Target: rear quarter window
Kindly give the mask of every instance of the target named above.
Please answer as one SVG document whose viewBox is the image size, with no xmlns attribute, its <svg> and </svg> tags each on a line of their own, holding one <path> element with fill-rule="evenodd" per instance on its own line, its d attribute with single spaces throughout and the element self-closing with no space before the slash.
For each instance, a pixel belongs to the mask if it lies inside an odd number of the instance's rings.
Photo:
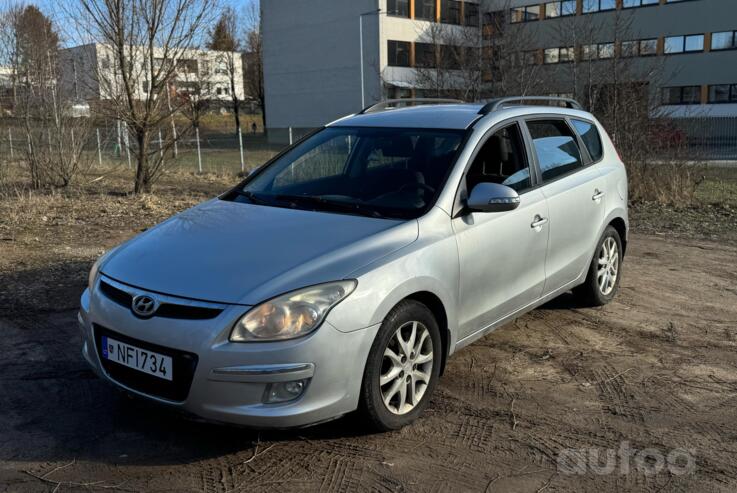
<svg viewBox="0 0 737 493">
<path fill-rule="evenodd" d="M 572 119 L 572 123 L 576 130 L 579 134 L 593 161 L 595 162 L 601 159 L 603 152 L 602 142 L 597 128 L 594 124 L 582 120 Z"/>
</svg>

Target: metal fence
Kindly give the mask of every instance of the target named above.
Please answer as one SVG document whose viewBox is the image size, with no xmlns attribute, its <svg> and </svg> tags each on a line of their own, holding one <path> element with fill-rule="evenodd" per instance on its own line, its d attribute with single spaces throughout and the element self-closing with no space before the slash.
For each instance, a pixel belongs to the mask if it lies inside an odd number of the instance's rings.
<svg viewBox="0 0 737 493">
<path fill-rule="evenodd" d="M 226 132 L 204 128 L 177 136 L 176 144 L 165 150 L 166 142 L 170 141 L 174 131 L 171 126 L 166 126 L 152 136 L 150 152 L 161 152 L 167 167 L 196 172 L 233 172 L 247 171 L 264 163 L 290 144 L 296 142 L 313 130 L 308 128 L 290 128 L 270 129 L 268 137 L 262 133 Z M 686 145 L 690 159 L 697 160 L 733 162 L 737 166 L 737 117 L 698 117 L 671 120 L 675 134 L 667 137 L 678 139 Z M 124 124 L 110 123 L 97 126 L 88 131 L 84 148 L 88 158 L 100 165 L 108 165 L 135 168 L 135 148 Z M 19 126 L 0 124 L 0 161 L 22 159 L 28 149 L 25 134 Z"/>
<path fill-rule="evenodd" d="M 160 153 L 166 167 L 195 172 L 230 172 L 234 173 L 249 170 L 265 162 L 283 149 L 286 143 L 269 143 L 263 133 L 227 132 L 203 128 L 178 134 L 175 144 L 170 144 L 175 131 L 172 127 L 167 126 L 151 135 L 150 153 Z M 112 123 L 93 127 L 87 130 L 83 147 L 87 159 L 101 166 L 116 166 L 134 168 L 136 161 L 136 146 L 132 137 L 123 124 Z M 28 144 L 25 131 L 16 125 L 0 125 L 0 161 L 23 159 L 27 152 Z M 45 130 L 36 128 L 33 132 L 45 135 Z"/>
<path fill-rule="evenodd" d="M 721 161 L 737 161 L 737 117 L 697 117 L 693 118 L 680 118 L 672 120 L 674 126 L 684 139 L 689 155 L 698 160 Z"/>
</svg>

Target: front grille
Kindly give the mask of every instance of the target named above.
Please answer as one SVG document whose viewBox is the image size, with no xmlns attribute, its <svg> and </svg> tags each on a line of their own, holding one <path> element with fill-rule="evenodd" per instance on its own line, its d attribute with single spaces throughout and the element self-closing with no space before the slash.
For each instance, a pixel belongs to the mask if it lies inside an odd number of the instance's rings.
<svg viewBox="0 0 737 493">
<path fill-rule="evenodd" d="M 204 320 L 216 318 L 222 311 L 222 309 L 171 303 L 161 303 L 153 317 L 158 317 L 176 319 L 199 320 Z M 130 310 L 132 303 L 133 295 L 108 283 L 100 279 L 100 292 L 112 301 Z"/>
<path fill-rule="evenodd" d="M 96 348 L 99 358 L 106 373 L 114 380 L 134 390 L 150 395 L 177 402 L 185 401 L 188 395 L 199 358 L 196 354 L 177 350 L 138 340 L 113 331 L 99 325 L 93 324 Z M 173 380 L 169 381 L 152 376 L 103 358 L 102 353 L 102 339 L 103 335 L 127 344 L 172 357 L 172 366 Z"/>
</svg>

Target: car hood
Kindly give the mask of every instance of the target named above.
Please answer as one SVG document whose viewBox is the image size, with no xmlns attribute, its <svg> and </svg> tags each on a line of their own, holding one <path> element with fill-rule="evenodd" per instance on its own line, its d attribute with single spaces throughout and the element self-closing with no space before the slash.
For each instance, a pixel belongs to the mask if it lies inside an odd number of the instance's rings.
<svg viewBox="0 0 737 493">
<path fill-rule="evenodd" d="M 417 220 L 404 221 L 262 206 L 215 199 L 183 212 L 134 238 L 114 251 L 101 267 L 102 273 L 118 281 L 153 292 L 212 302 L 252 305 L 274 296 L 309 285 L 341 279 L 356 270 L 417 240 L 418 229 Z"/>
</svg>

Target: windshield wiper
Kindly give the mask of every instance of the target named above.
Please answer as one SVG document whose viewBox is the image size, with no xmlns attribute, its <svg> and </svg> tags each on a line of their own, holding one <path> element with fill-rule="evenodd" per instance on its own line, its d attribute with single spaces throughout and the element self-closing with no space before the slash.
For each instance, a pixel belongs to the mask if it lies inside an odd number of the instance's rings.
<svg viewBox="0 0 737 493">
<path fill-rule="evenodd" d="M 244 190 L 237 190 L 235 193 L 240 196 L 242 196 L 246 198 L 253 203 L 262 204 L 267 204 L 270 202 L 260 197 L 250 191 Z"/>
<path fill-rule="evenodd" d="M 299 195 L 279 194 L 273 197 L 280 201 L 289 202 L 296 206 L 299 204 L 311 205 L 319 208 L 337 211 L 352 212 L 379 218 L 386 217 L 380 213 L 375 209 L 356 202 L 346 202 L 327 199 L 321 196 L 309 195 Z"/>
</svg>

